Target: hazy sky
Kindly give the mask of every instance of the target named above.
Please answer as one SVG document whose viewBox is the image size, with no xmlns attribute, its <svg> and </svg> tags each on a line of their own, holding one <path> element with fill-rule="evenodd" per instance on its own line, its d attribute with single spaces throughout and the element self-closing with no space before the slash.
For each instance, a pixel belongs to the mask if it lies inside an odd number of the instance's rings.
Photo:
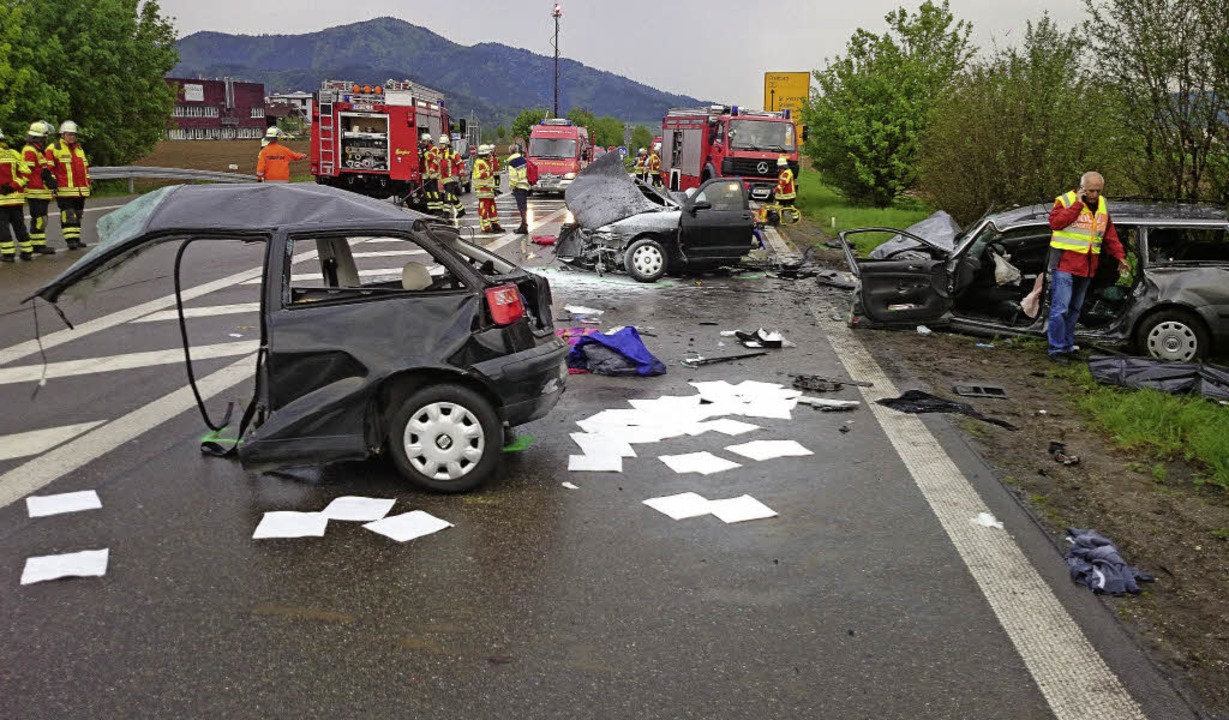
<svg viewBox="0 0 1229 720">
<path fill-rule="evenodd" d="M 764 71 L 805 71 L 823 66 L 825 58 L 841 53 L 856 27 L 882 33 L 884 14 L 905 4 L 914 9 L 921 0 L 859 0 L 838 3 L 824 0 L 564 0 L 560 44 L 563 56 L 667 90 L 748 107 L 762 106 Z M 164 12 L 173 18 L 181 36 L 205 29 L 244 34 L 297 34 L 382 16 L 393 16 L 427 28 L 459 44 L 498 42 L 546 55 L 551 53 L 553 0 L 367 0 L 287 2 L 279 0 L 159 0 Z M 1038 18 L 1044 10 L 1061 23 L 1079 23 L 1085 16 L 1084 3 L 1071 0 L 950 0 L 953 13 L 974 25 L 974 40 L 981 48 L 1014 43 L 1023 33 L 1027 21 Z"/>
</svg>

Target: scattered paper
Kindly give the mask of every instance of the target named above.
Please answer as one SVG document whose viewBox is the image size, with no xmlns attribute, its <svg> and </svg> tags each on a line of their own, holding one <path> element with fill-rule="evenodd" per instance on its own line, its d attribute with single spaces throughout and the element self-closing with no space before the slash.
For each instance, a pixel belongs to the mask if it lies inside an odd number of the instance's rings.
<svg viewBox="0 0 1229 720">
<path fill-rule="evenodd" d="M 708 505 L 710 513 L 727 523 L 733 523 L 775 517 L 777 513 L 749 495 L 744 495 L 736 498 L 709 501 Z"/>
<path fill-rule="evenodd" d="M 390 538 L 398 542 L 404 542 L 431 534 L 453 526 L 453 524 L 435 517 L 424 511 L 416 510 L 404 514 L 388 517 L 362 526 L 367 529 Z"/>
<path fill-rule="evenodd" d="M 595 454 L 573 455 L 569 456 L 568 470 L 575 472 L 622 472 L 622 456 L 612 453 Z"/>
<path fill-rule="evenodd" d="M 345 496 L 334 499 L 322 512 L 326 519 L 340 521 L 371 522 L 384 518 L 392 509 L 396 501 L 392 499 L 371 498 L 354 496 Z"/>
<path fill-rule="evenodd" d="M 103 506 L 95 490 L 89 490 L 42 496 L 28 496 L 26 500 L 29 517 L 33 518 L 92 509 L 99 509 Z"/>
<path fill-rule="evenodd" d="M 804 396 L 797 399 L 798 403 L 807 405 L 824 411 L 841 410 L 851 410 L 860 406 L 859 401 L 843 400 L 837 400 Z"/>
<path fill-rule="evenodd" d="M 580 487 L 570 482 L 562 482 L 562 486 L 568 489 L 576 490 Z"/>
<path fill-rule="evenodd" d="M 731 436 L 736 436 L 762 428 L 760 426 L 731 419 L 724 418 L 708 421 L 703 424 L 707 429 Z"/>
<path fill-rule="evenodd" d="M 602 310 L 576 305 L 569 305 L 564 307 L 564 311 L 573 315 L 601 315 L 605 312 Z"/>
<path fill-rule="evenodd" d="M 570 437 L 581 449 L 585 455 L 608 455 L 615 454 L 621 457 L 637 457 L 636 453 L 631 444 L 620 438 L 606 434 L 578 433 L 571 433 Z"/>
<path fill-rule="evenodd" d="M 109 549 L 103 549 L 64 554 L 27 558 L 20 584 L 25 585 L 67 577 L 99 577 L 105 575 L 109 557 Z"/>
<path fill-rule="evenodd" d="M 688 492 L 675 495 L 648 499 L 643 501 L 644 504 L 669 516 L 675 520 L 680 520 L 710 514 L 709 501 L 705 498 L 693 492 Z"/>
<path fill-rule="evenodd" d="M 740 464 L 718 457 L 707 451 L 687 454 L 668 456 L 661 456 L 659 459 L 676 472 L 681 474 L 693 472 L 708 475 L 740 467 Z"/>
<path fill-rule="evenodd" d="M 798 457 L 814 455 L 811 451 L 795 441 L 770 441 L 760 440 L 738 445 L 726 446 L 726 450 L 753 460 L 761 461 L 783 457 Z"/>
<path fill-rule="evenodd" d="M 993 514 L 985 512 L 979 513 L 978 517 L 970 520 L 970 522 L 984 527 L 1002 529 L 1004 528 L 1003 523 L 997 520 Z"/>
<path fill-rule="evenodd" d="M 316 512 L 277 511 L 265 513 L 253 535 L 253 539 L 320 537 L 324 536 L 328 520 L 324 513 Z"/>
<path fill-rule="evenodd" d="M 242 338 L 243 336 L 242 334 L 234 333 L 229 333 L 229 337 L 234 338 Z"/>
</svg>

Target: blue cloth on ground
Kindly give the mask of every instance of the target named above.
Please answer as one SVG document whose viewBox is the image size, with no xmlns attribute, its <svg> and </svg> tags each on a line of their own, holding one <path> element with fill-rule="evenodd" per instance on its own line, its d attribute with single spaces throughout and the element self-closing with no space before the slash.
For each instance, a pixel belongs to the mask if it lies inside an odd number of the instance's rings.
<svg viewBox="0 0 1229 720">
<path fill-rule="evenodd" d="M 587 335 L 580 338 L 567 357 L 568 368 L 586 370 L 599 374 L 651 376 L 664 375 L 667 371 L 666 366 L 649 351 L 642 341 L 638 332 L 634 327 L 626 327 L 613 334 L 599 334 Z M 596 357 L 590 357 L 586 350 L 590 345 L 614 352 L 595 352 Z"/>
</svg>

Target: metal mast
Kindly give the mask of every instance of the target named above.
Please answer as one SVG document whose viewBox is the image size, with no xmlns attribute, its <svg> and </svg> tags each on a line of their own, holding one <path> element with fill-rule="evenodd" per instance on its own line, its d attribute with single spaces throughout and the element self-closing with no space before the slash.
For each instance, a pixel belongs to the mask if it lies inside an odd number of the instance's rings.
<svg viewBox="0 0 1229 720">
<path fill-rule="evenodd" d="M 559 50 L 558 39 L 560 24 L 560 20 L 563 13 L 560 3 L 556 2 L 553 8 L 552 13 L 555 23 L 555 31 L 553 44 L 555 52 L 554 55 L 554 98 L 553 113 L 552 117 L 560 117 L 559 110 Z"/>
</svg>

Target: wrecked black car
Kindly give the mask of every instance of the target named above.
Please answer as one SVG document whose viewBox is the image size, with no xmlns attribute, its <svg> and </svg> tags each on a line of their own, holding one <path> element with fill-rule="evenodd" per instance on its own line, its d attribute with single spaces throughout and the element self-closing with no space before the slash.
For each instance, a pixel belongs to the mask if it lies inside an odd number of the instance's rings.
<svg viewBox="0 0 1229 720">
<path fill-rule="evenodd" d="M 565 192 L 566 205 L 575 222 L 564 224 L 554 253 L 565 264 L 600 272 L 623 269 L 637 281 L 654 282 L 667 273 L 703 272 L 737 264 L 752 248 L 754 221 L 743 184 L 736 179 L 712 179 L 690 194 L 669 193 L 630 179 L 618 153 L 608 153 L 579 174 Z"/>
<path fill-rule="evenodd" d="M 261 336 L 254 397 L 239 428 L 238 457 L 249 469 L 310 465 L 389 454 L 404 477 L 425 488 L 456 493 L 477 487 L 497 468 L 507 428 L 541 418 L 554 407 L 565 387 L 567 346 L 553 332 L 549 282 L 461 239 L 456 229 L 379 201 L 320 185 L 188 185 L 164 188 L 136 200 L 99 221 L 99 243 L 35 295 L 53 304 L 66 292 L 87 292 L 127 261 L 158 243 L 180 243 L 175 269 L 177 294 L 180 260 L 189 244 L 223 239 L 265 244 L 260 310 Z M 396 257 L 400 270 L 357 271 L 355 257 Z M 291 266 L 304 261 L 318 265 L 316 273 L 294 274 Z"/>
<path fill-rule="evenodd" d="M 1036 205 L 988 215 L 954 238 L 949 249 L 920 233 L 881 228 L 864 228 L 841 233 L 840 239 L 848 261 L 860 281 L 850 322 L 859 326 L 947 325 L 976 335 L 1045 335 L 1049 293 L 1045 277 L 1051 230 L 1048 224 L 1049 205 Z M 1223 209 L 1207 206 L 1149 201 L 1110 201 L 1111 214 L 1133 272 L 1120 278 L 1115 262 L 1102 262 L 1086 296 L 1076 337 L 1085 344 L 1111 347 L 1131 345 L 1159 360 L 1191 361 L 1225 349 L 1229 336 L 1229 219 Z M 852 246 L 856 235 L 895 235 L 893 249 L 878 258 L 856 258 Z M 1040 301 L 1035 311 L 1026 311 L 1029 293 Z"/>
</svg>

